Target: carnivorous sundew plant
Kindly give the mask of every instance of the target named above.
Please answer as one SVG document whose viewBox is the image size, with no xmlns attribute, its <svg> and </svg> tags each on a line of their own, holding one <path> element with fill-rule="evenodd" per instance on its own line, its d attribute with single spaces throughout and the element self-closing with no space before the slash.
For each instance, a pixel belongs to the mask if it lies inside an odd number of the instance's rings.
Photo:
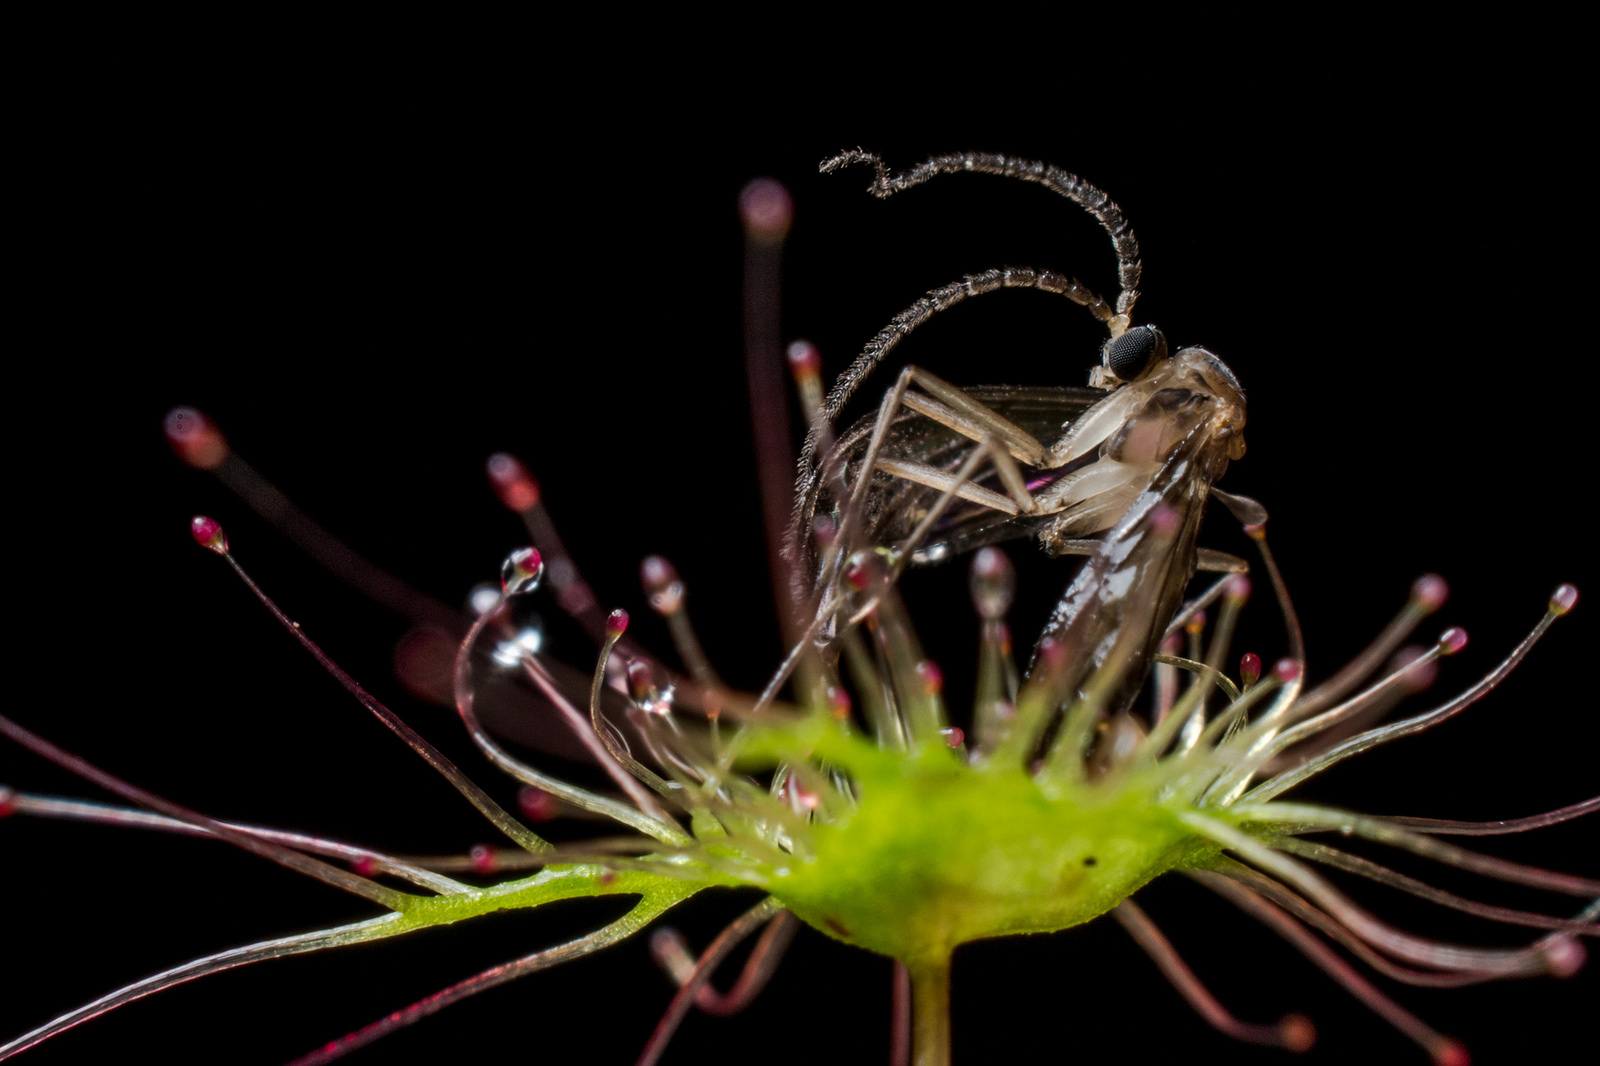
<svg viewBox="0 0 1600 1066">
<path fill-rule="evenodd" d="M 1136 612 L 1193 530 L 1160 481 L 1179 462 L 1146 440 L 1162 462 L 1073 552 L 1049 556 L 1021 524 L 964 543 L 950 530 L 992 521 L 990 504 L 954 498 L 970 483 L 1005 495 L 993 456 L 950 434 L 947 484 L 915 487 L 892 466 L 815 465 L 824 505 L 802 513 L 786 554 L 763 551 L 788 518 L 786 430 L 844 439 L 911 362 L 959 385 L 1081 385 L 1105 338 L 1158 319 L 1177 352 L 1238 303 L 1182 323 L 1178 301 L 1119 310 L 1103 234 L 1066 200 L 1002 177 L 947 175 L 881 205 L 858 193 L 876 172 L 861 158 L 839 176 L 802 182 L 793 241 L 804 252 L 813 191 L 860 227 L 963 226 L 922 206 L 977 201 L 1024 213 L 1052 239 L 1034 259 L 1107 298 L 1106 322 L 1034 291 L 970 299 L 1003 310 L 977 326 L 957 307 L 922 323 L 861 387 L 862 402 L 823 420 L 815 356 L 790 348 L 798 390 L 769 379 L 786 366 L 771 281 L 789 219 L 781 186 L 745 192 L 747 336 L 757 427 L 754 472 L 725 465 L 750 420 L 723 380 L 688 394 L 651 389 L 660 367 L 617 360 L 613 382 L 506 361 L 496 383 L 551 420 L 542 452 L 492 453 L 480 503 L 430 505 L 431 482 L 469 474 L 403 445 L 365 450 L 394 412 L 304 409 L 287 433 L 318 437 L 310 503 L 279 470 L 266 482 L 273 437 L 248 411 L 173 409 L 164 426 L 181 459 L 216 476 L 237 498 L 186 469 L 178 486 L 203 500 L 189 541 L 162 580 L 177 608 L 116 604 L 164 634 L 143 648 L 211 661 L 126 710 L 181 737 L 172 774 L 148 751 L 136 763 L 31 704 L 4 718 L 9 739 L 121 796 L 95 797 L 10 745 L 0 836 L 58 847 L 83 832 L 93 884 L 50 957 L 93 958 L 97 941 L 142 932 L 175 944 L 108 978 L 87 960 L 21 994 L 9 1051 L 71 1056 L 145 1012 L 209 1013 L 208 985 L 234 1001 L 231 1043 L 209 1034 L 194 1058 L 408 1061 L 445 1031 L 448 1049 L 471 1045 L 448 1016 L 520 1030 L 529 1055 L 698 1062 L 712 1046 L 773 1061 L 996 1061 L 1027 1052 L 1189 1047 L 1210 1025 L 1262 1055 L 1376 1053 L 1465 1064 L 1469 1048 L 1542 1047 L 1568 1018 L 1501 997 L 1572 995 L 1598 924 L 1591 773 L 1555 771 L 1525 790 L 1529 765 L 1563 766 L 1593 710 L 1547 678 L 1570 672 L 1575 588 L 1545 575 L 1535 540 L 1502 550 L 1519 577 L 1468 642 L 1440 576 L 1389 581 L 1390 549 L 1412 521 L 1363 488 L 1378 468 L 1425 491 L 1436 465 L 1470 460 L 1362 422 L 1366 393 L 1389 387 L 1366 355 L 1320 354 L 1343 389 L 1349 485 L 1306 482 L 1292 432 L 1333 433 L 1270 382 L 1287 360 L 1237 327 L 1214 341 L 1250 398 L 1206 424 L 1248 437 L 1212 494 L 1248 492 L 1274 515 L 1263 530 L 1249 501 L 1208 510 L 1199 545 L 1215 567 L 1186 589 L 1195 609 Z M 424 555 L 462 556 L 460 590 L 399 581 L 409 554 L 328 532 L 354 498 L 357 530 L 418 524 Z M 397 786 L 372 773 L 374 714 L 423 757 Z M 894 291 L 852 347 L 924 290 L 1011 258 L 1005 248 Z M 307 589 L 275 526 L 358 591 Z M 1074 644 L 1086 612 L 1053 629 L 1052 612 L 1071 582 L 1078 607 L 1110 620 L 1094 652 Z M 993 333 L 1024 303 L 1071 343 Z M 816 285 L 855 290 L 889 275 L 842 268 L 788 298 L 791 319 Z M 409 621 L 390 671 L 349 648 Z M 470 401 L 441 412 L 436 397 L 394 400 L 407 416 L 477 423 Z M 1084 455 L 1132 454 L 1145 438 L 1118 420 Z M 889 463 L 931 458 L 939 448 L 897 428 Z M 1292 524 L 1340 526 L 1304 562 Z M 436 946 L 460 935 L 482 954 L 441 961 Z M 945 566 L 907 566 L 927 545 L 944 546 Z M 1334 601 L 1295 595 L 1320 580 L 1340 587 Z M 1091 468 L 1028 476 L 1031 492 Z M 274 1021 L 287 1014 L 299 1045 L 279 1046 Z M 173 1030 L 161 1048 L 190 1055 L 193 1037 Z M 1096 173 L 1149 234 L 1141 207 Z M 435 821 L 450 803 L 480 822 Z M 1013 364 L 986 346 L 1033 348 Z M 1476 753 L 1446 739 L 1475 727 Z M 1470 599 L 1473 569 L 1448 577 Z M 51 747 L 86 753 L 104 776 Z M 846 341 L 820 345 L 841 366 Z"/>
</svg>

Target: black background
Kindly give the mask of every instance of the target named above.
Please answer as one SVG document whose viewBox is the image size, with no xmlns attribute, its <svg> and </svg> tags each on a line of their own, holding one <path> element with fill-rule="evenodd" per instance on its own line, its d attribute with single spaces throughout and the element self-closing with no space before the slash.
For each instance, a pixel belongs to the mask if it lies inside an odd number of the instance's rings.
<svg viewBox="0 0 1600 1066">
<path fill-rule="evenodd" d="M 1224 93 L 1176 83 L 1157 109 L 1123 108 L 1116 125 L 1044 109 L 929 116 L 937 86 L 904 90 L 905 106 L 829 111 L 755 99 L 735 83 L 704 94 L 641 81 L 625 109 L 491 66 L 462 76 L 411 65 L 264 64 L 234 78 L 224 58 L 202 72 L 148 70 L 93 86 L 59 119 L 40 114 L 23 211 L 37 329 L 18 353 L 46 368 L 45 386 L 12 391 L 13 528 L 11 669 L 21 691 L 6 713 L 116 773 L 205 812 L 407 851 L 456 850 L 492 836 L 467 808 L 296 649 L 184 527 L 196 511 L 222 519 L 244 564 L 334 657 L 508 802 L 515 795 L 465 744 L 451 715 L 407 701 L 388 664 L 404 623 L 327 576 L 221 489 L 165 452 L 159 418 L 175 402 L 207 409 L 249 461 L 372 560 L 452 603 L 526 538 L 483 483 L 482 458 L 500 448 L 522 454 L 601 599 L 633 610 L 644 642 L 666 648 L 636 589 L 638 559 L 657 550 L 678 562 L 707 651 L 730 681 L 757 688 L 780 654 L 759 539 L 739 332 L 738 188 L 759 173 L 787 181 L 798 204 L 784 291 L 784 335 L 811 337 L 834 374 L 881 324 L 928 288 L 993 265 L 1024 264 L 1073 274 L 1109 296 L 1112 259 L 1099 229 L 1041 189 L 963 175 L 882 204 L 862 194 L 866 171 L 817 177 L 816 160 L 858 142 L 904 167 L 934 152 L 979 148 L 1054 161 L 1103 186 L 1134 220 L 1147 266 L 1138 318 L 1221 353 L 1247 387 L 1250 451 L 1222 484 L 1267 503 L 1274 544 L 1304 620 L 1314 677 L 1334 670 L 1380 628 L 1419 572 L 1442 572 L 1455 598 L 1425 631 L 1462 623 L 1474 638 L 1435 689 L 1449 695 L 1490 667 L 1536 619 L 1554 584 L 1592 574 L 1588 277 L 1594 213 L 1580 169 L 1578 106 L 1556 83 L 1388 93 L 1367 103 L 1311 77 Z M 2 824 L 9 912 L 1 1028 L 9 1036 L 124 982 L 224 947 L 363 917 L 364 905 L 215 844 L 17 818 Z M 583 904 L 237 971 L 140 1002 L 31 1053 L 26 1062 L 72 1062 L 139 1048 L 167 1061 L 280 1062 L 469 974 L 608 921 L 616 906 Z M 1584 604 L 1498 693 L 1456 721 L 1328 775 L 1306 797 L 1374 812 L 1491 819 L 1548 810 L 1595 792 L 1590 605 Z M 1283 1058 L 1210 1035 L 1110 922 L 1055 936 L 967 947 L 956 958 L 957 1061 L 1210 1047 L 1249 1063 Z M 499 1048 L 630 1062 L 671 995 L 638 941 L 488 994 L 352 1057 L 350 1062 L 475 1061 Z M 1256 925 L 1188 883 L 1152 885 L 1146 908 L 1229 1007 L 1253 1021 L 1304 1009 L 1324 1032 L 1309 1062 L 1422 1060 L 1415 1050 Z M 804 932 L 763 999 L 736 1020 L 690 1019 L 666 1060 L 885 1061 L 890 966 Z M 899 353 L 961 383 L 1079 384 L 1096 356 L 1099 329 L 1078 309 L 1034 293 L 999 293 L 941 316 Z M 1578 1038 L 1597 989 L 1592 971 L 1574 980 L 1395 995 L 1490 1063 Z M 959 701 L 975 626 L 959 585 L 932 573 L 919 619 Z M 1487 844 L 1485 850 L 1594 875 L 1595 832 L 1580 824 Z M 1479 943 L 1524 940 L 1379 892 L 1359 893 L 1376 911 L 1410 928 Z M 11 747 L 0 766 L 15 787 L 85 796 L 94 791 Z M 710 893 L 678 919 L 699 945 L 750 901 Z M 1067 576 L 1022 544 L 1026 603 L 1045 611 Z M 1283 647 L 1264 583 L 1245 642 L 1271 660 Z M 1249 551 L 1219 511 L 1206 541 Z M 1511 894 L 1482 882 L 1460 886 L 1500 901 Z"/>
</svg>

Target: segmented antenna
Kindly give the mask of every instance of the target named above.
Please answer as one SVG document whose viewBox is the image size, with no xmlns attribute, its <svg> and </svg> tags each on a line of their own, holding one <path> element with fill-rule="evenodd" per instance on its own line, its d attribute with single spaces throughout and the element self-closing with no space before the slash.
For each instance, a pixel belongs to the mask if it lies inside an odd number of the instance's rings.
<svg viewBox="0 0 1600 1066">
<path fill-rule="evenodd" d="M 859 148 L 842 152 L 819 165 L 822 173 L 830 173 L 856 163 L 870 164 L 875 169 L 875 179 L 868 191 L 882 199 L 925 182 L 940 174 L 968 172 L 993 174 L 1039 184 L 1076 203 L 1095 218 L 1110 235 L 1118 262 L 1120 290 L 1117 302 L 1117 313 L 1129 316 L 1138 295 L 1137 289 L 1141 272 L 1137 239 L 1121 210 L 1104 191 L 1076 175 L 1048 164 L 990 153 L 974 152 L 936 156 L 900 174 L 892 174 L 880 157 Z"/>
</svg>

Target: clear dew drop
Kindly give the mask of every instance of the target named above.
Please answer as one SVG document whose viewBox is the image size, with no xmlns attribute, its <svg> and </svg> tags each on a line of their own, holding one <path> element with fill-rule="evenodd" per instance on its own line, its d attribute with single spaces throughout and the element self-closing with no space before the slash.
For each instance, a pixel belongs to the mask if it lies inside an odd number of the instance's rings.
<svg viewBox="0 0 1600 1066">
<path fill-rule="evenodd" d="M 980 616 L 985 619 L 1000 619 L 1009 610 L 1014 599 L 1016 584 L 1015 570 L 1003 552 L 991 546 L 982 548 L 974 556 L 969 577 L 969 589 L 974 605 Z"/>
<path fill-rule="evenodd" d="M 491 654 L 492 659 L 499 665 L 506 668 L 516 668 L 528 657 L 536 656 L 544 645 L 544 635 L 541 625 L 529 624 L 519 629 L 514 636 L 498 642 Z"/>
<path fill-rule="evenodd" d="M 652 555 L 645 558 L 641 565 L 641 581 L 652 609 L 659 614 L 665 616 L 675 613 L 681 606 L 684 593 L 684 584 L 670 561 L 659 555 Z"/>
<path fill-rule="evenodd" d="M 658 686 L 649 664 L 642 660 L 634 660 L 628 664 L 626 673 L 630 695 L 636 706 L 647 714 L 662 717 L 672 713 L 674 691 L 672 685 Z"/>
<path fill-rule="evenodd" d="M 504 594 L 508 596 L 527 594 L 535 590 L 543 576 L 544 566 L 538 551 L 530 546 L 514 550 L 509 554 L 501 568 L 501 583 Z"/>
<path fill-rule="evenodd" d="M 474 617 L 479 616 L 493 609 L 500 602 L 500 590 L 491 583 L 483 583 L 474 587 L 468 594 L 468 607 Z"/>
</svg>

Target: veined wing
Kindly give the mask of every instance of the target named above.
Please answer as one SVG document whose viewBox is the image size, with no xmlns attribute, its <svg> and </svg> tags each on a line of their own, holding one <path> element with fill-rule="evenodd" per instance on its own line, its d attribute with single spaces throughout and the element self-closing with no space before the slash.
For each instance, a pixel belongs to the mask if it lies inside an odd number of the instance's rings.
<svg viewBox="0 0 1600 1066">
<path fill-rule="evenodd" d="M 1133 493 L 1133 499 L 1068 586 L 1040 638 L 1058 641 L 1065 651 L 1070 692 L 1081 689 L 1099 668 L 1116 661 L 1123 671 L 1105 707 L 1110 714 L 1127 708 L 1140 691 L 1172 618 L 1176 615 L 1196 566 L 1198 531 L 1211 486 L 1228 466 L 1227 442 L 1217 435 L 1216 399 L 1200 398 L 1177 411 L 1162 411 L 1168 440 L 1176 441 Z"/>
<path fill-rule="evenodd" d="M 1106 395 L 1104 391 L 1078 388 L 1014 386 L 980 386 L 963 389 L 973 398 L 1042 440 L 1054 439 L 1083 412 Z M 958 498 L 912 554 L 914 564 L 936 563 L 991 543 L 1029 536 L 1050 520 L 1050 516 L 1008 515 Z M 940 498 L 941 492 L 874 469 L 865 500 L 863 541 L 889 547 L 903 541 Z M 837 498 L 835 471 L 842 471 L 844 484 L 854 487 L 863 474 L 860 466 L 875 422 L 869 415 L 840 437 L 819 468 L 811 470 L 800 488 L 796 519 L 799 533 L 809 532 L 817 516 L 837 516 L 843 502 Z M 913 411 L 904 410 L 895 415 L 882 453 L 953 472 L 972 454 L 973 441 Z M 1089 456 L 1083 462 L 1056 470 L 1042 471 L 1029 478 L 1030 491 L 1042 488 L 1092 460 Z M 994 478 L 987 474 L 977 483 L 992 486 Z M 803 548 L 810 560 L 812 544 Z"/>
</svg>

